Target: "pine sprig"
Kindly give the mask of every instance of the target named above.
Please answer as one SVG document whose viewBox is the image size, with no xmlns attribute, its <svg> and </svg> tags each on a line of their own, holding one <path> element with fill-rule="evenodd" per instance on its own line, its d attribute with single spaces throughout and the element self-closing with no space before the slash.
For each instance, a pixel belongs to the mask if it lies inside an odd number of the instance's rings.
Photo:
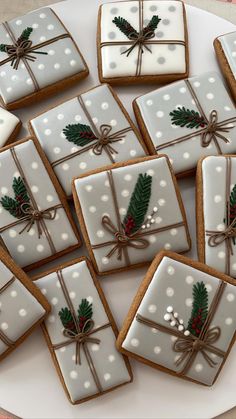
<svg viewBox="0 0 236 419">
<path fill-rule="evenodd" d="M 124 33 L 129 39 L 130 34 L 133 33 L 137 34 L 138 36 L 138 33 L 127 20 L 119 16 L 120 17 L 115 17 L 112 22 L 119 28 L 122 33 Z"/>
<path fill-rule="evenodd" d="M 151 195 L 152 177 L 146 174 L 139 174 L 139 176 L 132 194 L 126 216 L 123 223 L 124 229 L 126 234 L 132 234 L 136 232 L 136 231 L 140 229 L 145 219 L 145 216 L 147 212 Z"/>
<path fill-rule="evenodd" d="M 143 32 L 144 34 L 150 32 L 154 32 L 157 28 L 158 25 L 161 20 L 158 16 L 159 15 L 153 15 L 150 21 L 147 26 L 143 29 Z"/>
<path fill-rule="evenodd" d="M 73 317 L 70 310 L 66 307 L 60 310 L 59 315 L 61 321 L 64 328 L 71 331 L 75 333 L 77 332 Z"/>
<path fill-rule="evenodd" d="M 22 41 L 27 40 L 29 39 L 32 32 L 33 32 L 33 28 L 29 27 L 25 28 L 27 29 L 24 29 L 22 33 L 18 39 L 17 42 L 21 42 Z"/>
<path fill-rule="evenodd" d="M 92 303 L 91 303 L 86 299 L 82 299 L 77 312 L 78 324 L 79 328 L 79 332 L 85 332 L 90 328 L 90 324 L 85 325 L 86 321 L 92 319 L 93 314 Z M 67 307 L 61 309 L 58 313 L 63 326 L 65 329 L 70 331 L 76 334 L 78 331 L 71 312 Z"/>
<path fill-rule="evenodd" d="M 174 110 L 169 114 L 171 117 L 172 124 L 182 127 L 185 127 L 193 129 L 194 128 L 198 129 L 200 127 L 204 128 L 203 127 L 207 125 L 207 121 L 196 111 L 187 109 L 184 107 L 179 107 L 175 110 Z"/>
<path fill-rule="evenodd" d="M 68 124 L 63 130 L 63 132 L 69 142 L 72 142 L 78 146 L 82 147 L 88 144 L 97 138 L 89 126 L 84 124 Z"/>
<path fill-rule="evenodd" d="M 5 44 L 0 44 L 0 52 L 6 52 L 6 49 L 7 45 Z"/>
<path fill-rule="evenodd" d="M 226 217 L 223 221 L 229 226 L 233 222 L 236 217 L 236 184 L 235 184 L 231 192 L 229 201 L 227 205 L 229 205 L 229 208 L 227 206 Z M 236 239 L 233 235 L 232 237 L 232 239 L 234 246 L 236 243 Z M 236 220 L 234 224 L 233 223 L 233 228 L 235 228 L 236 226 Z M 227 210 L 229 209 L 229 211 Z M 229 214 L 227 213 L 229 212 Z"/>
<path fill-rule="evenodd" d="M 29 203 L 30 201 L 26 187 L 24 182 L 21 177 L 15 178 L 17 177 L 14 177 L 12 186 L 15 196 L 15 198 L 19 204 L 25 203 Z"/>
<path fill-rule="evenodd" d="M 191 316 L 188 323 L 188 329 L 193 335 L 199 337 L 200 333 L 205 321 L 208 314 L 208 293 L 205 284 L 202 282 L 197 282 L 197 283 L 193 285 L 193 299 Z"/>
<path fill-rule="evenodd" d="M 88 303 L 90 302 L 86 299 L 82 299 L 82 300 L 79 306 L 78 313 L 79 326 L 80 330 L 82 330 L 87 320 L 92 319 L 93 313 L 92 307 L 92 303 Z M 89 324 L 85 326 L 85 331 L 89 328 Z"/>
<path fill-rule="evenodd" d="M 25 215 L 23 211 L 22 210 L 22 204 L 26 204 L 26 208 L 30 201 L 27 190 L 25 186 L 24 182 L 21 177 L 16 178 L 15 176 L 13 179 L 12 187 L 14 194 L 14 198 L 10 197 L 6 195 L 1 198 L 0 202 L 4 209 L 8 211 L 11 215 L 18 219 L 24 217 Z"/>
</svg>

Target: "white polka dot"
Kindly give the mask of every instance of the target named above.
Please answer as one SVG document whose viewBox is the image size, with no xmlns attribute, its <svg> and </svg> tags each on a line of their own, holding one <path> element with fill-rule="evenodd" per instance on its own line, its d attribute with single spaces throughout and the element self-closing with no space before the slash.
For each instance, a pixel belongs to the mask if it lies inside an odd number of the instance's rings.
<svg viewBox="0 0 236 419">
<path fill-rule="evenodd" d="M 150 306 L 149 304 L 148 311 L 151 313 L 155 313 L 157 309 L 157 306 L 155 304 L 151 304 Z"/>
<path fill-rule="evenodd" d="M 234 301 L 235 297 L 234 294 L 230 293 L 228 293 L 226 297 L 227 301 L 230 302 Z"/>
<path fill-rule="evenodd" d="M 46 41 L 46 37 L 45 36 L 41 36 L 40 39 L 41 43 L 42 42 Z"/>
<path fill-rule="evenodd" d="M 111 354 L 111 355 L 108 356 L 109 363 L 110 362 L 114 362 L 115 360 L 115 356 Z"/>
<path fill-rule="evenodd" d="M 158 203 L 160 206 L 164 206 L 166 202 L 165 199 L 160 199 L 159 198 Z"/>
<path fill-rule="evenodd" d="M 23 253 L 25 250 L 25 246 L 21 244 L 22 245 L 18 245 L 17 247 L 17 251 L 20 253 Z"/>
<path fill-rule="evenodd" d="M 227 111 L 231 111 L 231 108 L 228 106 L 224 106 L 224 110 Z"/>
<path fill-rule="evenodd" d="M 1 193 L 3 194 L 7 194 L 8 192 L 8 188 L 6 187 L 1 187 Z"/>
<path fill-rule="evenodd" d="M 81 162 L 79 165 L 80 169 L 86 169 L 87 167 L 87 163 L 85 162 Z"/>
<path fill-rule="evenodd" d="M 71 148 L 71 152 L 72 154 L 76 152 L 77 152 L 78 148 L 79 147 L 74 146 Z"/>
<path fill-rule="evenodd" d="M 32 79 L 30 78 L 29 77 L 26 81 L 26 82 L 28 85 L 32 85 L 33 83 Z"/>
<path fill-rule="evenodd" d="M 186 88 L 185 87 L 181 87 L 179 90 L 179 92 L 183 94 L 184 93 L 186 93 Z"/>
<path fill-rule="evenodd" d="M 6 330 L 8 329 L 8 324 L 6 322 L 2 322 L 4 323 L 1 323 L 1 330 L 5 331 Z"/>
<path fill-rule="evenodd" d="M 77 63 L 76 60 L 71 60 L 70 62 L 70 66 L 74 67 Z"/>
<path fill-rule="evenodd" d="M 103 230 L 98 230 L 96 233 L 96 234 L 99 238 L 103 238 L 104 237 L 104 233 Z"/>
<path fill-rule="evenodd" d="M 187 298 L 185 301 L 185 303 L 187 307 L 191 307 L 192 306 L 192 302 L 193 302 L 192 298 Z"/>
<path fill-rule="evenodd" d="M 66 55 L 70 55 L 71 53 L 71 49 L 67 48 L 66 47 L 65 51 L 64 51 Z"/>
<path fill-rule="evenodd" d="M 167 271 L 168 274 L 170 275 L 174 275 L 175 273 L 175 268 L 172 266 L 168 266 Z"/>
<path fill-rule="evenodd" d="M 162 187 L 166 187 L 167 183 L 165 180 L 161 180 L 160 183 L 161 188 Z"/>
<path fill-rule="evenodd" d="M 101 107 L 103 110 L 107 110 L 109 108 L 109 104 L 107 102 L 103 102 L 101 105 Z"/>
<path fill-rule="evenodd" d="M 170 95 L 169 94 L 165 94 L 163 97 L 164 100 L 167 101 L 170 99 Z"/>
<path fill-rule="evenodd" d="M 80 122 L 82 118 L 80 115 L 75 115 L 74 119 L 75 119 L 76 122 Z"/>
<path fill-rule="evenodd" d="M 234 57 L 235 59 L 236 55 L 236 51 L 232 51 L 232 57 Z"/>
<path fill-rule="evenodd" d="M 22 309 L 19 310 L 19 314 L 21 317 L 25 317 L 27 315 L 27 311 L 26 310 L 22 308 Z"/>
<path fill-rule="evenodd" d="M 68 171 L 70 167 L 68 163 L 63 163 L 62 168 L 64 171 Z"/>
<path fill-rule="evenodd" d="M 31 191 L 34 193 L 37 193 L 39 190 L 38 186 L 34 185 L 31 187 Z"/>
<path fill-rule="evenodd" d="M 206 284 L 206 286 L 207 292 L 211 292 L 212 290 L 212 286 L 210 284 Z"/>
<path fill-rule="evenodd" d="M 106 381 L 110 380 L 111 376 L 111 374 L 109 373 L 105 373 L 104 376 L 105 381 Z"/>
<path fill-rule="evenodd" d="M 159 354 L 161 352 L 161 348 L 159 346 L 155 346 L 154 348 L 154 352 L 155 354 Z"/>
<path fill-rule="evenodd" d="M 22 20 L 18 19 L 15 23 L 17 24 L 15 25 L 19 25 L 18 26 L 22 24 Z"/>
<path fill-rule="evenodd" d="M 45 294 L 46 296 L 47 292 L 46 288 L 42 288 L 41 291 L 44 296 Z"/>
<path fill-rule="evenodd" d="M 64 114 L 60 113 L 57 115 L 57 119 L 59 120 L 63 120 L 64 118 Z"/>
<path fill-rule="evenodd" d="M 155 236 L 153 235 L 149 236 L 149 239 L 150 243 L 155 243 L 157 240 Z"/>
<path fill-rule="evenodd" d="M 171 336 L 171 341 L 174 342 L 178 339 L 177 338 L 176 336 Z"/>
<path fill-rule="evenodd" d="M 120 208 L 119 211 L 120 215 L 126 215 L 127 211 L 126 208 Z"/>
<path fill-rule="evenodd" d="M 168 287 L 166 291 L 166 295 L 169 297 L 172 297 L 174 294 L 174 289 L 170 287 Z"/>
<path fill-rule="evenodd" d="M 36 247 L 37 251 L 41 253 L 42 251 L 43 253 L 44 248 L 45 247 L 41 244 L 38 244 Z"/>
<path fill-rule="evenodd" d="M 133 180 L 132 179 L 132 175 L 128 174 L 127 173 L 124 177 L 124 180 L 129 181 Z"/>
<path fill-rule="evenodd" d="M 227 325 L 231 325 L 233 323 L 233 319 L 230 317 L 229 317 L 225 319 L 225 324 Z"/>
<path fill-rule="evenodd" d="M 214 94 L 212 93 L 207 93 L 206 97 L 208 97 L 206 98 L 210 100 L 214 99 Z"/>
<path fill-rule="evenodd" d="M 170 233 L 172 236 L 176 236 L 178 234 L 178 230 L 174 228 L 175 229 L 171 229 L 170 232 Z"/>
<path fill-rule="evenodd" d="M 85 105 L 89 107 L 90 105 L 91 107 L 91 102 L 92 104 L 91 100 L 86 100 L 85 103 Z"/>
<path fill-rule="evenodd" d="M 12 81 L 14 81 L 18 80 L 18 77 L 15 75 L 14 74 L 11 78 Z"/>
<path fill-rule="evenodd" d="M 156 224 L 160 224 L 162 222 L 162 218 L 158 216 L 157 218 L 156 216 L 155 222 Z"/>
<path fill-rule="evenodd" d="M 54 29 L 54 25 L 53 24 L 49 24 L 47 27 L 48 30 L 53 30 Z"/>
<path fill-rule="evenodd" d="M 87 192 L 91 192 L 93 188 L 93 186 L 91 185 L 87 185 L 86 184 L 85 189 Z"/>
<path fill-rule="evenodd" d="M 96 207 L 95 206 L 91 206 L 90 205 L 89 210 L 91 213 L 95 213 L 96 211 Z"/>
<path fill-rule="evenodd" d="M 198 81 L 196 81 L 193 83 L 194 87 L 200 87 L 200 82 Z"/>
<path fill-rule="evenodd" d="M 132 149 L 131 151 L 130 149 L 130 156 L 132 157 L 136 156 L 137 153 L 136 150 Z"/>
<path fill-rule="evenodd" d="M 46 129 L 44 132 L 45 135 L 47 136 L 51 135 L 52 132 L 51 129 Z"/>
<path fill-rule="evenodd" d="M 64 240 L 64 241 L 68 240 L 69 236 L 68 233 L 62 233 L 61 236 L 62 240 Z"/>
<path fill-rule="evenodd" d="M 164 249 L 166 250 L 170 250 L 172 246 L 171 245 L 170 243 L 166 243 L 165 245 L 164 243 Z"/>
<path fill-rule="evenodd" d="M 39 64 L 38 67 L 39 70 L 44 70 L 45 69 L 45 65 L 43 64 Z"/>
<path fill-rule="evenodd" d="M 125 189 L 123 191 L 122 189 L 121 195 L 124 197 L 128 197 L 130 194 L 129 190 Z"/>
<path fill-rule="evenodd" d="M 91 350 L 95 352 L 98 351 L 99 351 L 100 347 L 98 344 L 95 344 L 91 345 Z"/>
<path fill-rule="evenodd" d="M 61 67 L 59 63 L 55 63 L 54 66 L 54 68 L 57 70 L 61 68 L 59 67 Z"/>
<path fill-rule="evenodd" d="M 153 105 L 153 101 L 150 99 L 146 101 L 147 106 L 152 106 Z"/>
<path fill-rule="evenodd" d="M 91 385 L 89 381 L 85 381 L 84 384 L 84 386 L 86 389 L 90 387 L 90 385 Z"/>
<path fill-rule="evenodd" d="M 158 118 L 162 118 L 164 116 L 164 112 L 162 111 L 158 111 L 157 110 L 156 115 Z"/>
<path fill-rule="evenodd" d="M 197 372 L 201 372 L 203 368 L 203 365 L 199 363 L 198 362 L 195 366 L 195 371 Z"/>
<path fill-rule="evenodd" d="M 53 304 L 55 306 L 58 302 L 58 298 L 54 297 L 51 299 L 52 306 Z"/>
<path fill-rule="evenodd" d="M 75 271 L 72 273 L 72 278 L 74 278 L 74 279 L 79 277 L 79 272 Z"/>
<path fill-rule="evenodd" d="M 163 135 L 161 131 L 157 131 L 156 133 L 156 137 L 159 138 L 163 137 L 161 136 Z"/>
<path fill-rule="evenodd" d="M 138 347 L 139 345 L 139 340 L 136 338 L 132 338 L 131 341 L 131 345 L 134 347 Z"/>
<path fill-rule="evenodd" d="M 147 169 L 147 174 L 150 176 L 154 176 L 155 173 L 153 169 L 149 169 L 148 171 Z"/>
<path fill-rule="evenodd" d="M 32 26 L 33 29 L 37 29 L 39 27 L 38 23 L 33 23 Z"/>
<path fill-rule="evenodd" d="M 66 347 L 63 347 L 59 349 L 61 353 L 62 351 L 62 353 L 66 352 Z M 63 329 L 62 330 L 63 332 Z"/>
<path fill-rule="evenodd" d="M 17 295 L 17 291 L 13 290 L 12 290 L 10 294 L 12 298 L 15 298 Z"/>
<path fill-rule="evenodd" d="M 54 198 L 53 196 L 49 194 L 49 195 L 46 196 L 46 200 L 49 202 L 51 202 L 55 199 Z"/>
<path fill-rule="evenodd" d="M 110 124 L 113 128 L 114 127 L 117 125 L 117 121 L 114 119 L 113 118 L 110 122 Z"/>
<path fill-rule="evenodd" d="M 225 252 L 224 251 L 220 251 L 219 253 L 218 251 L 218 258 L 220 259 L 224 259 L 225 257 Z"/>
<path fill-rule="evenodd" d="M 190 155 L 188 152 L 184 152 L 183 155 L 184 160 L 185 159 L 189 159 Z"/>
<path fill-rule="evenodd" d="M 47 319 L 49 323 L 55 323 L 55 321 L 56 319 L 54 315 L 49 315 L 48 319 Z"/>
<path fill-rule="evenodd" d="M 109 263 L 109 259 L 107 257 L 103 257 L 102 259 L 102 263 L 105 265 Z"/>
<path fill-rule="evenodd" d="M 1 77 L 5 77 L 6 76 L 6 72 L 5 71 L 1 71 L 0 74 Z"/>
<path fill-rule="evenodd" d="M 77 379 L 78 375 L 77 371 L 74 371 L 74 370 L 70 372 L 70 377 L 73 379 Z"/>
<path fill-rule="evenodd" d="M 187 284 L 191 285 L 193 283 L 194 279 L 191 275 L 186 276 L 186 279 L 185 280 Z"/>
<path fill-rule="evenodd" d="M 42 19 L 45 19 L 46 18 L 46 14 L 44 13 L 42 13 L 38 16 Z"/>
<path fill-rule="evenodd" d="M 215 195 L 214 198 L 214 202 L 216 203 L 220 203 L 222 200 L 222 196 L 220 195 Z"/>
<path fill-rule="evenodd" d="M 13 229 L 10 229 L 9 231 L 9 235 L 12 239 L 13 238 L 17 236 L 17 232 Z"/>
<path fill-rule="evenodd" d="M 210 83 L 214 83 L 215 82 L 215 78 L 213 77 L 209 77 L 208 80 Z"/>
<path fill-rule="evenodd" d="M 73 291 L 72 290 L 69 294 L 70 298 L 73 299 L 76 297 L 76 293 Z"/>
</svg>

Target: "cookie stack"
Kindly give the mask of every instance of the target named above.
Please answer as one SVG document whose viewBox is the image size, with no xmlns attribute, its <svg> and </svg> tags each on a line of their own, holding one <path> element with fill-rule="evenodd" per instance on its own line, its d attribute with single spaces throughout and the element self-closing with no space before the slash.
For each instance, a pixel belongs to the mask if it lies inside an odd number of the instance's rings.
<svg viewBox="0 0 236 419">
<path fill-rule="evenodd" d="M 229 93 L 220 76 L 214 72 L 189 77 L 189 60 L 187 23 L 184 4 L 179 0 L 125 0 L 101 5 L 98 16 L 97 56 L 100 84 L 32 118 L 28 124 L 30 136 L 15 142 L 21 125 L 20 120 L 8 111 L 34 103 L 74 84 L 88 75 L 88 67 L 71 35 L 52 9 L 44 8 L 0 25 L 0 93 L 3 107 L 0 111 L 1 130 L 0 151 L 0 360 L 6 357 L 40 324 L 64 389 L 72 404 L 82 403 L 133 381 L 133 377 L 129 361 L 130 357 L 174 376 L 209 386 L 215 382 L 235 341 L 236 213 L 236 112 L 233 100 L 236 96 L 235 32 L 215 39 L 214 45 L 219 63 L 230 89 Z M 122 329 L 118 330 L 97 277 L 139 268 L 147 265 L 148 270 L 130 308 Z M 191 249 L 191 241 L 184 206 L 176 179 L 196 175 L 196 214 L 199 263 L 181 255 Z M 112 86 L 155 82 L 166 85 L 134 99 L 133 106 L 139 129 L 135 126 Z M 83 242 L 86 246 L 89 256 L 58 263 L 55 268 L 48 270 L 45 264 L 79 248 Z M 30 279 L 26 273 L 37 267 L 45 271 Z M 79 223 L 74 221 L 71 211 L 74 204 Z M 82 240 L 78 233 L 78 223 L 82 233 Z"/>
</svg>

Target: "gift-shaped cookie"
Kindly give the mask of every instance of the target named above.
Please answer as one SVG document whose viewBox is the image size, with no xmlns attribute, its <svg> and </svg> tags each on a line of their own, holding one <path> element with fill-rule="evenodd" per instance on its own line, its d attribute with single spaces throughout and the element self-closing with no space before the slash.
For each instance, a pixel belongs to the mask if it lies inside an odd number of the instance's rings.
<svg viewBox="0 0 236 419">
<path fill-rule="evenodd" d="M 128 360 L 116 351 L 115 343 L 118 332 L 115 323 L 97 279 L 96 278 L 90 262 L 84 257 L 65 264 L 38 277 L 35 283 L 52 304 L 52 312 L 43 326 L 43 331 L 58 373 L 69 400 L 74 404 L 80 403 L 101 395 L 132 381 L 132 374 Z"/>
<path fill-rule="evenodd" d="M 6 248 L 15 261 L 22 267 L 30 269 L 57 257 L 61 254 L 69 252 L 80 246 L 80 239 L 64 195 L 57 180 L 36 139 L 27 138 L 4 148 L 0 151 L 0 177 L 1 181 L 0 192 L 0 244 Z"/>
<path fill-rule="evenodd" d="M 236 32 L 233 32 L 220 36 L 214 40 L 214 46 L 219 65 L 224 76 L 228 84 L 233 97 L 236 102 L 236 52 L 235 48 L 236 40 Z"/>
<path fill-rule="evenodd" d="M 127 160 L 127 158 L 144 156 L 146 148 L 137 130 L 114 91 L 107 85 L 101 85 L 55 107 L 31 120 L 29 126 L 31 132 L 37 137 L 47 156 L 67 196 L 71 196 L 71 183 L 73 178 L 88 171 L 114 162 Z"/>
<path fill-rule="evenodd" d="M 161 252 L 153 261 L 141 285 L 130 309 L 129 313 L 117 340 L 117 347 L 123 353 L 164 372 L 202 384 L 210 386 L 215 382 L 224 364 L 236 337 L 236 308 L 235 304 L 236 292 L 235 282 L 229 277 L 203 264 L 171 252 Z"/>
<path fill-rule="evenodd" d="M 18 346 L 44 319 L 50 311 L 50 306 L 46 299 L 32 282 L 26 275 L 13 261 L 4 250 L 0 246 L 0 361 L 4 358 Z"/>
<path fill-rule="evenodd" d="M 101 274 L 106 274 L 121 270 L 126 270 L 132 267 L 138 267 L 150 262 L 159 250 L 163 248 L 176 250 L 181 253 L 190 250 L 190 241 L 185 213 L 178 187 L 169 162 L 167 156 L 153 156 L 139 159 L 109 166 L 87 174 L 74 180 L 72 188 L 76 209 L 83 235 L 96 271 Z"/>
<path fill-rule="evenodd" d="M 0 148 L 9 143 L 13 142 L 20 130 L 21 126 L 21 122 L 18 117 L 11 113 L 1 107 L 0 108 Z"/>
<path fill-rule="evenodd" d="M 79 50 L 72 37 L 53 10 L 49 8 L 42 8 L 0 25 L 0 91 L 1 99 L 7 109 L 13 109 L 30 103 L 48 96 L 74 83 L 88 75 L 88 68 Z"/>
<path fill-rule="evenodd" d="M 138 98 L 134 102 L 134 109 L 136 117 L 144 138 L 151 153 L 166 153 L 170 159 L 176 175 L 182 176 L 194 174 L 198 160 L 203 156 L 215 154 L 228 154 L 236 152 L 236 111 L 234 105 L 217 73 L 211 72 L 187 79 L 156 90 Z"/>
<path fill-rule="evenodd" d="M 165 83 L 183 78 L 188 76 L 188 45 L 186 19 L 184 4 L 178 0 L 169 1 L 163 0 L 129 0 L 103 4 L 99 9 L 98 26 L 97 46 L 98 52 L 98 67 L 100 82 L 106 81 L 112 84 L 124 84 L 148 82 L 154 82 Z"/>
<path fill-rule="evenodd" d="M 197 173 L 197 235 L 199 260 L 209 265 L 226 274 L 236 278 L 236 177 L 236 156 L 210 156 L 199 162 Z"/>
</svg>

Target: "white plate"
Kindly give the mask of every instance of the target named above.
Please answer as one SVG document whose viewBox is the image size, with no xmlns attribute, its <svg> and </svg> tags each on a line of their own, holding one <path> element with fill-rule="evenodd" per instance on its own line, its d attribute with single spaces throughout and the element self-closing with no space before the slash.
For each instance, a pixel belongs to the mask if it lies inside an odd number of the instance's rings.
<svg viewBox="0 0 236 419">
<path fill-rule="evenodd" d="M 39 329 L 29 338 L 16 351 L 0 364 L 0 406 L 24 418 L 66 418 L 170 418 L 174 419 L 185 418 L 211 418 L 233 407 L 236 403 L 236 344 L 216 384 L 210 389 L 178 379 L 152 369 L 137 362 L 132 362 L 134 377 L 134 383 L 99 398 L 79 406 L 72 406 L 68 402 L 58 378 L 42 335 Z M 77 41 L 90 69 L 90 77 L 79 85 L 37 105 L 16 112 L 24 123 L 37 114 L 58 102 L 66 99 L 98 83 L 95 40 L 96 32 L 97 10 L 101 0 L 69 0 L 52 6 Z M 215 37 L 223 33 L 232 31 L 236 29 L 234 25 L 212 14 L 190 6 L 186 6 L 189 30 L 191 75 L 218 69 L 212 44 Z M 143 277 L 145 269 L 133 272 L 110 276 L 101 280 L 104 291 L 119 327 L 124 319 L 130 304 Z M 186 209 L 194 248 L 189 256 L 196 258 L 194 196 L 194 179 L 180 181 L 182 195 Z M 116 89 L 130 114 L 134 118 L 131 105 L 133 98 L 155 88 L 151 86 L 133 86 L 131 87 L 121 87 Z M 85 248 L 73 254 L 79 256 L 85 253 Z M 26 126 L 23 127 L 21 137 L 27 134 Z M 68 255 L 66 259 L 70 259 L 73 255 Z"/>
</svg>

